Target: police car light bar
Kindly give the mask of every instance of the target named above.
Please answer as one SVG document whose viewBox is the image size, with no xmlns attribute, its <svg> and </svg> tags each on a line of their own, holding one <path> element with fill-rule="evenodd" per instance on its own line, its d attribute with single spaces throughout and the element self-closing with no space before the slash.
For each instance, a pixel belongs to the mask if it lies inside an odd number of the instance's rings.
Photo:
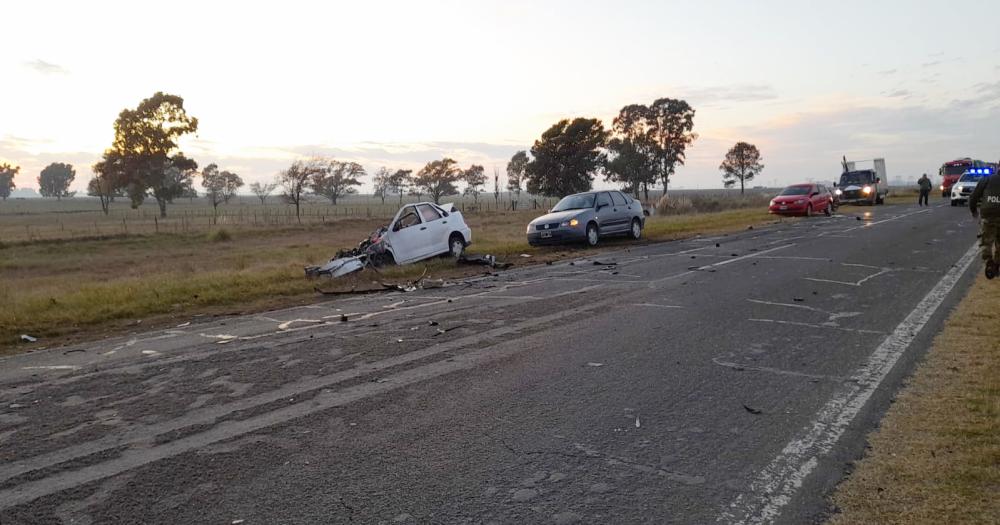
<svg viewBox="0 0 1000 525">
<path fill-rule="evenodd" d="M 992 168 L 986 167 L 988 168 L 971 168 L 966 170 L 965 174 L 982 175 L 991 175 L 993 172 Z"/>
</svg>

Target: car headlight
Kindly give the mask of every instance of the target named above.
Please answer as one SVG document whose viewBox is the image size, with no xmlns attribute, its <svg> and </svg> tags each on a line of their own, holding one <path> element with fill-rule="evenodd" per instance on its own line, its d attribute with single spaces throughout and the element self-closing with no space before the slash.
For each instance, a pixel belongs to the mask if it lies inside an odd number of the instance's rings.
<svg viewBox="0 0 1000 525">
<path fill-rule="evenodd" d="M 842 195 L 842 190 L 838 189 L 835 190 L 835 195 L 839 196 Z"/>
<path fill-rule="evenodd" d="M 771 206 L 775 205 L 776 203 L 774 199 L 772 199 L 769 204 Z"/>
<path fill-rule="evenodd" d="M 578 219 L 574 218 L 573 219 L 561 223 L 562 228 L 563 227 L 576 227 L 579 223 Z"/>
<path fill-rule="evenodd" d="M 527 226 L 526 233 L 529 234 L 531 233 L 534 225 L 529 223 Z"/>
<path fill-rule="evenodd" d="M 864 186 L 862 190 L 865 195 L 866 193 L 866 195 L 871 193 L 872 189 L 870 186 Z"/>
<path fill-rule="evenodd" d="M 945 190 L 945 186 L 943 185 L 940 186 L 941 191 L 944 191 Z"/>
<path fill-rule="evenodd" d="M 805 199 L 799 199 L 795 201 L 795 204 L 803 204 L 807 202 Z"/>
</svg>

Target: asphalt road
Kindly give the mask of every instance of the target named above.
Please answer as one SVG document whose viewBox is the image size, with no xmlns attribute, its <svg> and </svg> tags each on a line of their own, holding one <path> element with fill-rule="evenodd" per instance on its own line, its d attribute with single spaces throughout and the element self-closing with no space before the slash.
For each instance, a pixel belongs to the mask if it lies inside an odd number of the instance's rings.
<svg viewBox="0 0 1000 525">
<path fill-rule="evenodd" d="M 0 367 L 0 524 L 18 523 L 530 523 L 805 523 L 822 520 L 831 510 L 827 497 L 850 463 L 863 453 L 864 435 L 872 429 L 981 265 L 972 250 L 977 230 L 967 211 L 936 200 L 930 208 L 902 205 L 844 209 L 842 214 L 780 224 L 725 236 L 631 247 L 575 261 L 503 273 L 434 290 L 355 297 L 255 316 L 195 320 L 174 329 L 6 358 Z"/>
</svg>

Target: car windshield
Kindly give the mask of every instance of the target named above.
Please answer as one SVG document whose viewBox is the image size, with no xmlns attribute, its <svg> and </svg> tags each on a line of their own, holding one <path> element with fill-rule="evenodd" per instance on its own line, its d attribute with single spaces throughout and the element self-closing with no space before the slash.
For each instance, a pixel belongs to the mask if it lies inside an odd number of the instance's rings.
<svg viewBox="0 0 1000 525">
<path fill-rule="evenodd" d="M 959 182 L 977 182 L 987 176 L 983 174 L 969 174 L 963 174 L 959 180 Z"/>
<path fill-rule="evenodd" d="M 804 195 L 809 194 L 810 186 L 791 186 L 784 189 L 779 195 L 784 196 Z"/>
<path fill-rule="evenodd" d="M 595 198 L 595 194 L 578 194 L 565 197 L 561 200 L 556 205 L 552 210 L 554 212 L 564 211 L 578 209 L 586 209 L 594 207 Z"/>
<path fill-rule="evenodd" d="M 840 185 L 843 186 L 855 184 L 865 184 L 870 182 L 870 174 L 863 172 L 850 172 L 841 174 Z"/>
</svg>

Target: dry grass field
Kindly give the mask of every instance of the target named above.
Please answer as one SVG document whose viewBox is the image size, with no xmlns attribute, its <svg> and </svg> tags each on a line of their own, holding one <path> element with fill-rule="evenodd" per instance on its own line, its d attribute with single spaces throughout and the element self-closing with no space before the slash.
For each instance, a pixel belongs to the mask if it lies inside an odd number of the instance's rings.
<svg viewBox="0 0 1000 525">
<path fill-rule="evenodd" d="M 0 244 L 0 351 L 49 346 L 76 340 L 184 322 L 193 316 L 255 311 L 318 300 L 314 286 L 344 290 L 372 287 L 372 280 L 409 281 L 426 272 L 430 277 L 458 277 L 482 272 L 481 268 L 456 266 L 452 260 L 439 259 L 408 266 L 385 268 L 377 275 L 368 270 L 336 281 L 304 279 L 303 266 L 326 262 L 339 249 L 355 245 L 377 227 L 386 223 L 396 207 L 380 208 L 381 217 L 352 216 L 328 205 L 310 204 L 309 212 L 327 211 L 325 218 L 273 224 L 209 224 L 210 206 L 197 202 L 168 209 L 171 216 L 203 217 L 186 230 L 161 227 L 158 233 L 127 219 L 128 230 L 115 231 L 111 223 L 98 223 L 98 232 L 87 232 L 97 202 L 73 198 L 59 203 L 48 201 L 22 201 L 0 205 L 0 232 L 19 231 L 27 223 L 35 235 L 4 236 Z M 489 253 L 520 266 L 589 253 L 581 247 L 533 248 L 526 244 L 523 225 L 545 210 L 501 211 L 474 210 L 468 201 L 466 219 L 474 233 L 470 253 Z M 738 229 L 775 220 L 759 207 L 740 208 L 741 198 L 729 196 L 721 211 L 649 218 L 645 235 L 647 240 L 664 240 Z M 245 201 L 226 210 L 231 217 L 236 207 L 263 216 L 262 207 Z M 18 342 L 20 333 L 41 338 L 33 345 Z M 608 239 L 601 248 L 621 246 L 628 241 Z M 123 212 L 154 215 L 152 206 Z M 274 208 L 287 213 L 284 206 Z"/>
<path fill-rule="evenodd" d="M 1000 523 L 1000 296 L 997 282 L 979 277 L 967 296 L 951 315 L 928 355 L 890 409 L 878 430 L 869 436 L 870 450 L 847 480 L 839 488 L 833 500 L 840 512 L 830 521 L 834 524 L 891 524 Z"/>
</svg>

